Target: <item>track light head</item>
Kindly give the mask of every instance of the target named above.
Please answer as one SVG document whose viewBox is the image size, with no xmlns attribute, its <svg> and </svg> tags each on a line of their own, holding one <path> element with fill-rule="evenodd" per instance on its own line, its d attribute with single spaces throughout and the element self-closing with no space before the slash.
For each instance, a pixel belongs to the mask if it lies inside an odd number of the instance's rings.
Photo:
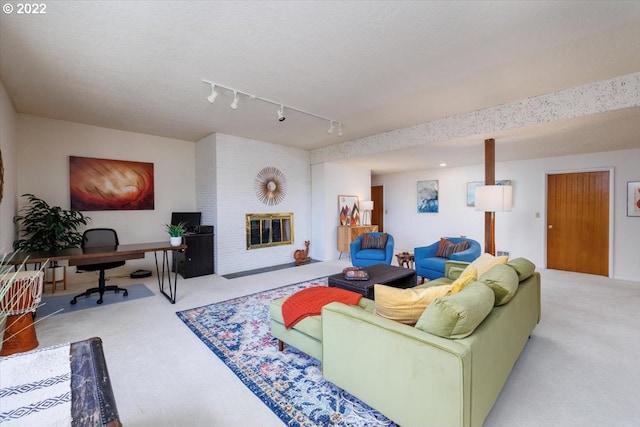
<svg viewBox="0 0 640 427">
<path fill-rule="evenodd" d="M 234 97 L 232 103 L 230 104 L 230 108 L 234 110 L 236 110 L 238 107 L 239 97 L 238 99 L 238 94 L 237 90 L 234 90 Z"/>
<path fill-rule="evenodd" d="M 251 100 L 259 100 L 277 106 L 277 117 L 279 122 L 282 122 L 286 120 L 285 113 L 285 107 L 291 110 L 314 117 L 318 119 L 325 120 L 329 122 L 328 134 L 340 137 L 343 135 L 342 122 L 337 121 L 311 112 L 288 106 L 279 102 L 274 101 L 270 99 L 264 98 L 223 85 L 209 80 L 203 79 L 202 82 L 210 85 L 211 89 L 211 93 L 206 98 L 209 103 L 214 104 L 219 95 L 220 88 L 233 93 L 233 99 L 229 106 L 234 110 L 238 110 L 240 95 Z M 243 98 L 243 102 L 247 99 Z"/>
<path fill-rule="evenodd" d="M 334 130 L 335 130 L 334 123 L 333 121 L 330 121 L 330 126 L 327 132 L 330 134 L 333 134 Z"/>
<path fill-rule="evenodd" d="M 215 84 L 211 83 L 211 87 L 212 93 L 207 98 L 208 101 L 213 104 L 215 101 L 218 95 L 218 93 L 215 89 Z"/>
</svg>

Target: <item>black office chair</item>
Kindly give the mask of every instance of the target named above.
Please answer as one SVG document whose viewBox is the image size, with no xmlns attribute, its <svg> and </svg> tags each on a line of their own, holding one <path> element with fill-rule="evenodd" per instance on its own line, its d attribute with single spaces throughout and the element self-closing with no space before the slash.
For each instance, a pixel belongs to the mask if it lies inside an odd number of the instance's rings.
<svg viewBox="0 0 640 427">
<path fill-rule="evenodd" d="M 117 286 L 105 286 L 105 270 L 115 268 L 124 265 L 126 261 L 117 261 L 104 263 L 83 265 L 79 265 L 76 267 L 78 271 L 99 271 L 99 286 L 88 289 L 84 292 L 76 296 L 71 300 L 71 304 L 76 304 L 78 297 L 88 297 L 92 294 L 97 293 L 101 294 L 96 304 L 102 304 L 103 300 L 103 295 L 105 291 L 114 291 L 118 293 L 123 290 L 123 296 L 127 296 L 128 292 L 125 288 L 121 288 Z M 116 249 L 119 243 L 117 234 L 115 230 L 107 228 L 96 228 L 87 230 L 83 233 L 82 244 L 83 251 L 90 252 L 91 248 L 102 248 L 107 247 Z"/>
</svg>

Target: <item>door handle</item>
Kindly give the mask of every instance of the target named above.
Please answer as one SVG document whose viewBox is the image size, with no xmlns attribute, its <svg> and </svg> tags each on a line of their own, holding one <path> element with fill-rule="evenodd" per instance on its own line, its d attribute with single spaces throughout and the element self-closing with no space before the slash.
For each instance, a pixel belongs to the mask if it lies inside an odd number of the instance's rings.
<svg viewBox="0 0 640 427">
<path fill-rule="evenodd" d="M 548 224 L 548 229 L 552 229 L 553 227 L 554 226 L 550 224 L 549 226 Z"/>
</svg>

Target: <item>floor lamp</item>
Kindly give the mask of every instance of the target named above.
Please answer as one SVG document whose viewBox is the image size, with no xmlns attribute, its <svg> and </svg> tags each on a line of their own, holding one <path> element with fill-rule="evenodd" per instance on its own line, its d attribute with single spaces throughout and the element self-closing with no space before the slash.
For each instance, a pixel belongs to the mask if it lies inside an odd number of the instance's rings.
<svg viewBox="0 0 640 427">
<path fill-rule="evenodd" d="M 363 225 L 371 225 L 371 213 L 374 207 L 374 202 L 372 201 L 361 201 L 359 205 L 360 205 L 360 209 L 363 213 Z"/>
<path fill-rule="evenodd" d="M 489 239 L 485 239 L 486 243 L 485 252 L 495 256 L 496 251 L 495 244 L 495 212 L 502 211 L 510 211 L 512 206 L 512 186 L 504 185 L 487 185 L 476 188 L 475 197 L 475 209 L 478 211 L 491 212 L 490 234 Z"/>
</svg>

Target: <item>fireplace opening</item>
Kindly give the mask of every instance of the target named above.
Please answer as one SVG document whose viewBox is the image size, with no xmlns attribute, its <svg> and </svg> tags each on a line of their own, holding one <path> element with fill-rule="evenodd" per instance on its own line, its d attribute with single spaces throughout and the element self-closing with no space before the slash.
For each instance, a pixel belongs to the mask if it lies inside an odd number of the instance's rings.
<svg viewBox="0 0 640 427">
<path fill-rule="evenodd" d="M 293 213 L 262 213 L 260 214 L 246 214 L 246 234 L 247 250 L 281 245 L 293 244 L 294 240 L 293 235 Z"/>
</svg>

